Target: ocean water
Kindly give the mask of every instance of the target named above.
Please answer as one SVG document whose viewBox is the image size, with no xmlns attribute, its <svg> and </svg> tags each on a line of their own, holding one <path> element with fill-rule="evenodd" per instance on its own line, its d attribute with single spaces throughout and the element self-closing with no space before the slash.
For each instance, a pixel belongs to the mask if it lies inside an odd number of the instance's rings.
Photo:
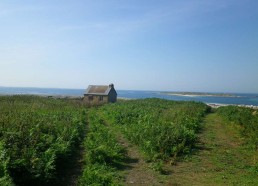
<svg viewBox="0 0 258 186">
<path fill-rule="evenodd" d="M 232 97 L 224 96 L 226 97 L 220 96 L 222 97 L 214 96 L 195 96 L 171 95 L 167 95 L 163 92 L 157 91 L 132 91 L 122 90 L 118 91 L 118 97 L 129 98 L 153 98 L 151 97 L 166 99 L 170 100 L 185 101 L 198 101 L 206 103 L 223 104 L 228 104 L 245 105 L 249 105 L 258 106 L 258 94 L 249 94 L 231 93 Z"/>
<path fill-rule="evenodd" d="M 0 95 L 27 95 L 27 94 L 31 95 L 35 95 L 52 96 L 83 96 L 83 94 L 85 90 L 83 89 L 68 89 L 50 88 L 36 88 L 10 87 L 0 87 Z"/>
<path fill-rule="evenodd" d="M 230 93 L 235 96 L 230 97 L 224 96 L 226 97 L 210 96 L 187 96 L 171 95 L 167 95 L 163 92 L 157 91 L 147 91 L 117 90 L 118 97 L 123 98 L 135 99 L 144 98 L 160 98 L 169 100 L 192 101 L 198 101 L 208 103 L 226 104 L 249 105 L 258 106 L 258 94 L 248 94 Z M 83 96 L 85 89 L 69 89 L 47 88 L 34 88 L 4 87 L 0 87 L 0 95 L 20 95 L 25 94 L 34 95 L 57 96 Z"/>
</svg>

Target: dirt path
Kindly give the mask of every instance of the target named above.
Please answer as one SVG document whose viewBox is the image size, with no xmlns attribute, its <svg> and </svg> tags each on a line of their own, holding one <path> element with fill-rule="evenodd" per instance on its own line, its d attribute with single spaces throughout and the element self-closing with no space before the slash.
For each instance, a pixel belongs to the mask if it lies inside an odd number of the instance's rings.
<svg viewBox="0 0 258 186">
<path fill-rule="evenodd" d="M 231 126 L 225 125 L 224 123 L 218 115 L 213 113 L 206 117 L 203 131 L 199 135 L 200 140 L 197 145 L 197 150 L 192 157 L 186 160 L 188 161 L 180 162 L 175 166 L 172 167 L 172 176 L 169 178 L 168 185 L 238 185 L 258 185 L 257 176 L 255 173 L 250 172 L 250 166 L 253 160 L 258 157 L 258 153 L 251 152 L 243 148 L 241 140 L 235 129 Z"/>
<path fill-rule="evenodd" d="M 125 147 L 127 154 L 128 158 L 125 160 L 125 164 L 126 164 L 128 168 L 123 170 L 124 180 L 124 185 L 143 185 L 154 186 L 163 185 L 161 180 L 159 182 L 158 173 L 154 171 L 148 166 L 150 166 L 149 164 L 145 162 L 143 157 L 139 152 L 139 151 L 136 146 L 133 145 L 128 142 L 122 135 L 118 133 L 118 140 L 121 145 Z"/>
</svg>

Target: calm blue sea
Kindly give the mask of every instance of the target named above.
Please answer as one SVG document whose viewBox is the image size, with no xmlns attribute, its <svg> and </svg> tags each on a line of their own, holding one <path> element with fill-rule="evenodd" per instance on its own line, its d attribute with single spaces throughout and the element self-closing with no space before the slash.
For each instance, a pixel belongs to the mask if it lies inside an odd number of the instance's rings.
<svg viewBox="0 0 258 186">
<path fill-rule="evenodd" d="M 247 105 L 251 105 L 258 106 L 258 94 L 247 94 L 231 93 L 235 96 L 233 97 L 227 97 L 205 96 L 198 96 L 192 97 L 172 95 L 167 95 L 163 94 L 159 91 L 142 91 L 122 90 L 117 90 L 118 96 L 118 97 L 123 98 L 131 98 L 135 99 L 142 98 L 154 98 L 152 97 L 172 100 L 195 101 L 199 101 L 207 103 L 230 104 Z M 68 89 L 46 88 L 25 88 L 5 87 L 0 87 L 0 95 L 14 95 L 21 94 L 40 95 L 44 95 L 49 96 L 47 95 L 58 96 L 83 96 L 83 94 L 85 90 L 83 89 Z"/>
</svg>

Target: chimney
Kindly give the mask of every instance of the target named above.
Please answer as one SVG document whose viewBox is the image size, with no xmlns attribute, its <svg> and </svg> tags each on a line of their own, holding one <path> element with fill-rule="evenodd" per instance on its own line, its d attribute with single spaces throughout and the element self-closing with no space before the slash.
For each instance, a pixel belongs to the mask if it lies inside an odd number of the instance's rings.
<svg viewBox="0 0 258 186">
<path fill-rule="evenodd" d="M 112 82 L 109 86 L 110 88 L 114 88 L 114 84 Z"/>
</svg>

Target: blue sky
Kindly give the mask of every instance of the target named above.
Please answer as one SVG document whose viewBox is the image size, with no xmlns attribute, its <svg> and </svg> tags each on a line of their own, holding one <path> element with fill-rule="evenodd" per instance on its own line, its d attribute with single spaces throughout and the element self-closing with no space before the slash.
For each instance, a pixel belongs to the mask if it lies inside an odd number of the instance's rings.
<svg viewBox="0 0 258 186">
<path fill-rule="evenodd" d="M 117 89 L 150 90 L 192 91 L 221 92 L 243 92 L 258 93 L 258 1 L 254 0 L 125 0 L 36 0 L 1 0 L 0 5 L 0 86 L 74 88 L 84 88 L 91 84 L 105 84 L 114 83 Z"/>
</svg>

